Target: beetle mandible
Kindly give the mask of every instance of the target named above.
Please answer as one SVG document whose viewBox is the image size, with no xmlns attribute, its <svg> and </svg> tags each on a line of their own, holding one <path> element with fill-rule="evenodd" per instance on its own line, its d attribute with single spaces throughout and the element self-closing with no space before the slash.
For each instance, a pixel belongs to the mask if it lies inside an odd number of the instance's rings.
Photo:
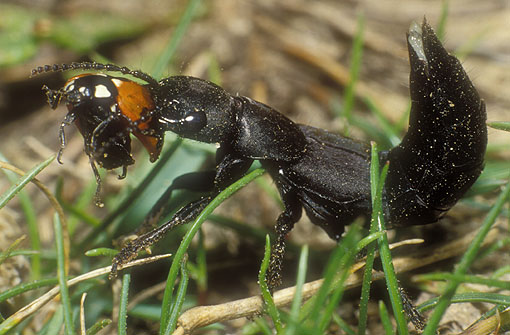
<svg viewBox="0 0 510 335">
<path fill-rule="evenodd" d="M 150 153 L 152 162 L 158 158 L 165 131 L 171 131 L 183 137 L 202 142 L 220 144 L 216 154 L 217 165 L 215 170 L 188 174 L 175 180 L 173 188 L 191 188 L 191 180 L 198 178 L 209 194 L 181 208 L 169 221 L 129 243 L 113 260 L 112 275 L 141 250 L 153 244 L 172 228 L 195 219 L 219 192 L 246 173 L 254 160 L 259 160 L 275 182 L 285 206 L 276 223 L 276 240 L 273 246 L 268 275 L 268 284 L 272 289 L 281 283 L 281 269 L 285 248 L 285 236 L 300 218 L 303 208 L 311 221 L 325 230 L 331 238 L 338 240 L 344 231 L 344 227 L 358 217 L 369 217 L 371 210 L 369 149 L 367 145 L 321 129 L 295 123 L 270 107 L 247 97 L 232 95 L 213 83 L 193 77 L 171 76 L 158 82 L 147 74 L 122 67 L 92 63 L 75 63 L 42 67 L 33 70 L 33 74 L 72 69 L 116 71 L 144 80 L 145 85 L 103 74 L 85 74 L 71 78 L 61 90 L 54 90 L 44 87 L 50 104 L 54 109 L 63 100 L 70 110 L 62 123 L 60 133 L 61 151 L 65 145 L 64 126 L 75 123 L 85 139 L 85 152 L 89 155 L 94 172 L 99 183 L 96 163 L 108 169 L 126 167 L 134 162 L 131 156 L 130 133 L 138 137 Z M 446 51 L 430 26 L 424 21 L 421 26 L 413 24 L 408 35 L 408 48 L 411 68 L 410 89 L 412 104 L 408 131 L 399 145 L 380 154 L 380 161 L 390 163 L 383 196 L 384 215 L 390 227 L 435 223 L 455 204 L 477 179 L 483 169 L 487 138 L 485 105 L 457 59 Z"/>
</svg>

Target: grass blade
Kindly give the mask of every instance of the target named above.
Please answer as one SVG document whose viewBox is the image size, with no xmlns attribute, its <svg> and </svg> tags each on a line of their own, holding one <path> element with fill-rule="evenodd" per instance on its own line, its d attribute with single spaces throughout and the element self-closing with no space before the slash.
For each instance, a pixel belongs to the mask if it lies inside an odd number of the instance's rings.
<svg viewBox="0 0 510 335">
<path fill-rule="evenodd" d="M 510 122 L 506 121 L 494 121 L 492 122 L 488 122 L 487 125 L 495 129 L 502 130 L 509 132 L 510 130 Z"/>
<path fill-rule="evenodd" d="M 425 274 L 417 276 L 416 279 L 420 281 L 457 281 L 460 283 L 469 283 L 485 285 L 489 287 L 502 288 L 500 289 L 510 290 L 510 281 L 505 281 L 487 278 L 471 275 L 459 275 L 448 273 L 432 273 L 430 274 Z"/>
<path fill-rule="evenodd" d="M 287 327 L 286 331 L 286 335 L 292 335 L 295 333 L 297 324 L 299 323 L 299 314 L 302 301 L 302 288 L 305 281 L 307 269 L 307 265 L 309 250 L 308 246 L 304 245 L 301 250 L 299 261 L 297 278 L 296 283 L 296 291 L 292 302 L 289 321 Z"/>
<path fill-rule="evenodd" d="M 64 246 L 63 231 L 59 216 L 55 213 L 54 220 L 55 240 L 56 244 L 57 260 L 57 265 L 58 269 L 57 271 L 59 284 L 64 316 L 65 330 L 65 334 L 70 335 L 74 335 L 74 328 L 72 314 L 71 303 L 67 283 L 66 276 L 65 253 Z"/>
<path fill-rule="evenodd" d="M 131 274 L 127 273 L 123 275 L 121 292 L 119 305 L 118 328 L 118 335 L 127 335 L 127 320 L 128 298 L 129 289 Z"/>
<path fill-rule="evenodd" d="M 276 334 L 283 334 L 283 329 L 279 313 L 277 308 L 275 304 L 271 293 L 267 285 L 266 279 L 266 275 L 270 260 L 271 252 L 271 248 L 270 239 L 269 235 L 266 235 L 266 240 L 264 256 L 259 273 L 259 277 L 258 278 L 261 291 L 262 297 L 265 303 L 266 310 L 272 320 L 276 330 Z"/>
<path fill-rule="evenodd" d="M 48 286 L 52 286 L 58 283 L 58 278 L 49 278 L 47 279 L 43 279 L 34 281 L 29 283 L 25 283 L 19 284 L 7 290 L 0 293 L 0 303 L 8 299 L 26 292 Z"/>
<path fill-rule="evenodd" d="M 25 217 L 26 223 L 28 227 L 29 238 L 30 238 L 31 249 L 37 251 L 31 259 L 31 269 L 30 274 L 32 280 L 36 280 L 40 279 L 41 275 L 41 259 L 39 253 L 41 249 L 41 245 L 39 236 L 39 231 L 37 223 L 36 212 L 32 203 L 29 196 L 21 189 L 17 195 Z M 8 170 L 4 171 L 6 176 L 12 184 L 16 184 L 16 178 L 14 173 Z M 7 158 L 0 153 L 0 159 L 7 161 Z"/>
<path fill-rule="evenodd" d="M 327 323 L 326 319 L 331 317 L 332 309 L 338 302 L 343 291 L 343 283 L 349 270 L 349 265 L 354 259 L 357 248 L 357 244 L 360 239 L 360 229 L 358 225 L 353 225 L 341 240 L 338 245 L 332 253 L 324 272 L 324 279 L 321 287 L 314 297 L 305 304 L 302 309 L 301 318 L 310 320 L 312 324 L 311 329 L 315 329 L 320 334 L 320 329 Z M 328 299 L 332 291 L 331 304 L 328 304 Z M 328 312 L 325 312 L 325 305 Z"/>
<path fill-rule="evenodd" d="M 355 86 L 358 79 L 359 74 L 361 65 L 363 50 L 363 45 L 364 21 L 364 17 L 360 12 L 358 15 L 357 30 L 353 40 L 353 41 L 350 70 L 350 79 L 348 84 L 345 89 L 344 96 L 343 115 L 346 120 L 344 131 L 344 136 L 349 136 L 349 125 L 354 104 L 355 94 Z"/>
<path fill-rule="evenodd" d="M 198 7 L 202 0 L 190 0 L 178 24 L 175 29 L 169 42 L 159 58 L 153 69 L 152 74 L 155 78 L 161 78 L 163 74 L 166 67 L 167 67 L 176 51 L 178 46 L 186 31 Z"/>
<path fill-rule="evenodd" d="M 176 326 L 178 318 L 184 302 L 188 284 L 189 280 L 189 276 L 187 268 L 186 256 L 181 263 L 181 274 L 180 283 L 178 288 L 176 297 L 175 302 L 172 307 L 170 314 L 169 322 L 164 334 L 169 335 L 172 333 Z"/>
<path fill-rule="evenodd" d="M 443 0 L 442 3 L 440 16 L 439 21 L 437 27 L 437 35 L 440 41 L 444 42 L 447 21 L 449 10 L 449 0 Z"/>
<path fill-rule="evenodd" d="M 360 311 L 358 327 L 358 334 L 363 335 L 366 333 L 366 329 L 368 316 L 368 305 L 370 294 L 370 289 L 372 278 L 373 262 L 374 264 L 376 244 L 374 243 L 368 246 L 362 285 L 360 301 Z M 375 202 L 377 194 L 377 185 L 379 177 L 379 161 L 377 149 L 377 145 L 373 142 L 371 144 L 372 148 L 371 153 L 371 187 L 372 207 L 375 208 Z M 370 234 L 378 233 L 377 218 L 377 211 L 373 210 L 372 215 L 370 229 Z"/>
<path fill-rule="evenodd" d="M 382 325 L 385 331 L 385 335 L 392 335 L 393 333 L 393 328 L 388 311 L 386 306 L 383 301 L 379 301 L 379 313 Z"/>
<path fill-rule="evenodd" d="M 456 275 L 464 275 L 476 257 L 483 241 L 489 231 L 492 227 L 503 206 L 508 199 L 510 194 L 510 183 L 508 183 L 504 190 L 500 194 L 496 202 L 485 219 L 478 233 L 470 245 L 453 273 Z M 459 284 L 456 280 L 453 280 L 448 283 L 446 288 L 439 300 L 437 306 L 432 315 L 429 319 L 426 327 L 423 333 L 425 335 L 430 335 L 434 334 L 444 313 L 449 305 L 452 298 Z"/>
<path fill-rule="evenodd" d="M 260 176 L 265 172 L 264 169 L 256 169 L 246 175 L 234 183 L 223 191 L 214 199 L 210 203 L 199 216 L 192 225 L 184 237 L 174 257 L 167 279 L 167 286 L 165 290 L 162 306 L 163 306 L 162 310 L 160 330 L 161 332 L 166 329 L 169 320 L 171 304 L 173 293 L 173 289 L 180 266 L 180 264 L 194 236 L 208 216 L 212 213 L 215 208 L 233 194 L 256 178 Z"/>
<path fill-rule="evenodd" d="M 388 241 L 387 234 L 384 234 L 378 241 L 379 251 L 383 268 L 385 275 L 386 283 L 390 298 L 394 315 L 397 325 L 398 333 L 401 335 L 408 334 L 407 321 L 403 311 L 404 311 L 401 297 L 400 298 L 398 282 L 394 269 Z M 385 229 L 382 206 L 382 192 L 389 164 L 385 164 L 378 179 L 375 169 L 371 169 L 371 185 L 378 185 L 377 186 L 375 196 L 373 201 L 372 218 L 375 222 L 371 223 L 377 226 L 377 230 L 381 232 L 386 230 Z M 372 144 L 372 157 L 371 164 L 378 164 L 377 152 L 377 148 L 375 144 Z M 372 195 L 374 195 L 374 190 L 372 186 Z"/>
<path fill-rule="evenodd" d="M 0 209 L 2 208 L 18 193 L 32 180 L 45 168 L 55 159 L 55 154 L 50 157 L 42 162 L 38 164 L 30 170 L 23 176 L 3 194 L 0 197 Z"/>
</svg>

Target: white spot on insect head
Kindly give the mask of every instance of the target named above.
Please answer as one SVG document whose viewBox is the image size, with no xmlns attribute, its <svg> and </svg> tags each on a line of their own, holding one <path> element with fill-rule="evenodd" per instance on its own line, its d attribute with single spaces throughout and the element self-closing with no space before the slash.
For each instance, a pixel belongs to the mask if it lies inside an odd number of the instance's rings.
<svg viewBox="0 0 510 335">
<path fill-rule="evenodd" d="M 111 97 L 111 93 L 105 85 L 100 84 L 95 86 L 95 90 L 94 95 L 95 98 L 106 98 Z"/>
<path fill-rule="evenodd" d="M 159 122 L 163 124 L 168 124 L 166 123 L 173 124 L 178 123 L 178 120 L 168 118 L 164 117 L 159 117 L 158 119 L 158 123 Z"/>
<path fill-rule="evenodd" d="M 111 80 L 116 87 L 120 87 L 123 83 L 123 81 L 119 79 L 113 78 Z"/>
</svg>

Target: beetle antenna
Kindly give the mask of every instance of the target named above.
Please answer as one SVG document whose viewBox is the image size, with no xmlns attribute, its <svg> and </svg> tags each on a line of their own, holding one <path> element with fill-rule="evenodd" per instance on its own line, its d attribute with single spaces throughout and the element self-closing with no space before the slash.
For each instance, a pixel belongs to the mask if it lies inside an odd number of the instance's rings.
<svg viewBox="0 0 510 335">
<path fill-rule="evenodd" d="M 49 72 L 55 72 L 73 70 L 93 70 L 115 72 L 119 72 L 123 74 L 130 75 L 134 77 L 142 80 L 146 82 L 152 86 L 158 86 L 158 82 L 151 76 L 141 71 L 136 70 L 132 70 L 128 68 L 123 66 L 119 66 L 112 64 L 106 64 L 91 62 L 75 62 L 68 64 L 57 64 L 40 66 L 31 70 L 31 77 L 41 74 Z"/>
</svg>

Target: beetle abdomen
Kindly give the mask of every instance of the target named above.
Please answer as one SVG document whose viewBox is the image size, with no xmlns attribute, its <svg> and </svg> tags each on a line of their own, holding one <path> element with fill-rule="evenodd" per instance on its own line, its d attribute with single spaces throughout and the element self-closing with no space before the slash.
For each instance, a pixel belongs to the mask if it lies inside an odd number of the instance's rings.
<svg viewBox="0 0 510 335">
<path fill-rule="evenodd" d="M 306 154 L 300 160 L 292 164 L 280 164 L 272 162 L 262 162 L 263 166 L 268 167 L 281 192 L 290 189 L 294 190 L 296 197 L 302 205 L 311 221 L 325 230 L 332 239 L 338 240 L 343 232 L 345 225 L 349 224 L 356 218 L 360 216 L 368 217 L 371 206 L 370 191 L 370 158 L 369 147 L 364 144 L 324 130 L 304 125 L 298 125 L 307 139 Z"/>
<path fill-rule="evenodd" d="M 435 222 L 460 199 L 476 180 L 482 171 L 487 141 L 486 113 L 485 106 L 457 58 L 447 53 L 429 25 L 425 23 L 420 27 L 415 24 L 408 35 L 408 47 L 411 67 L 410 86 L 412 105 L 408 132 L 400 144 L 389 151 L 387 158 L 390 162 L 386 185 L 386 212 L 391 226 L 402 226 Z"/>
</svg>

